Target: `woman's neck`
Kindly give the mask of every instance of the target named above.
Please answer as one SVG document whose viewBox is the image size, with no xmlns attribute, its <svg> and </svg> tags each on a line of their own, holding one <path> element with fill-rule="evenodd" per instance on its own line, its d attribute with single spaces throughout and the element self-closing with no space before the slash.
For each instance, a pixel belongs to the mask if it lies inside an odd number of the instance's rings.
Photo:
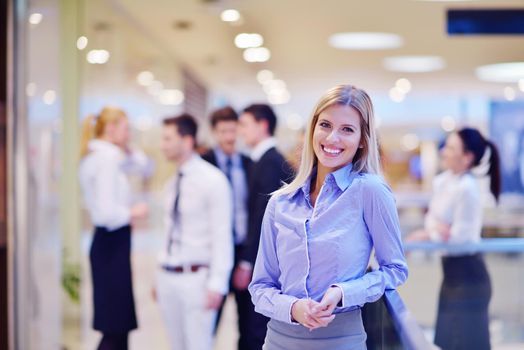
<svg viewBox="0 0 524 350">
<path fill-rule="evenodd" d="M 329 171 L 325 168 L 321 166 L 318 166 L 317 168 L 317 172 L 315 182 L 315 191 L 318 193 L 324 182 L 326 177 L 329 173 Z"/>
<path fill-rule="evenodd" d="M 310 194 L 310 198 L 313 206 L 314 206 L 319 193 L 327 175 L 329 172 L 327 169 L 319 165 L 320 166 L 317 166 L 316 172 L 311 180 Z"/>
</svg>

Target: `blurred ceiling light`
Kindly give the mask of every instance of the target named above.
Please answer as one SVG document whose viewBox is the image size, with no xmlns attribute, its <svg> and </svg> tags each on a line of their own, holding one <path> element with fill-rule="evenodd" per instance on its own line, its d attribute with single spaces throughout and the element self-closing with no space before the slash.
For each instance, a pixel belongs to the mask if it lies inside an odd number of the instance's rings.
<svg viewBox="0 0 524 350">
<path fill-rule="evenodd" d="M 268 98 L 269 103 L 273 104 L 274 105 L 284 104 L 288 103 L 290 99 L 290 95 L 288 91 L 286 90 L 276 92 L 272 92 L 267 96 Z"/>
<path fill-rule="evenodd" d="M 406 94 L 411 91 L 412 86 L 409 80 L 405 78 L 401 78 L 397 80 L 394 86 L 404 94 Z"/>
<path fill-rule="evenodd" d="M 410 134 L 405 134 L 402 138 L 402 146 L 404 150 L 408 151 L 412 151 L 416 149 L 419 146 L 420 142 L 418 137 L 416 134 L 408 133 Z"/>
<path fill-rule="evenodd" d="M 443 69 L 445 66 L 445 61 L 441 57 L 437 56 L 396 56 L 394 57 L 386 57 L 383 61 L 383 65 L 385 69 L 398 72 L 419 73 L 435 71 Z"/>
<path fill-rule="evenodd" d="M 181 104 L 184 100 L 184 95 L 181 90 L 173 89 L 166 89 L 162 91 L 158 97 L 159 102 L 164 105 L 177 105 Z"/>
<path fill-rule="evenodd" d="M 504 88 L 504 96 L 506 100 L 511 101 L 515 100 L 516 96 L 516 92 L 514 88 L 508 86 Z"/>
<path fill-rule="evenodd" d="M 274 74 L 269 70 L 264 69 L 264 70 L 259 71 L 257 74 L 257 81 L 261 84 L 266 84 L 266 83 L 274 78 Z"/>
<path fill-rule="evenodd" d="M 51 105 L 55 102 L 56 98 L 56 92 L 53 90 L 47 90 L 43 95 L 43 102 L 47 105 Z"/>
<path fill-rule="evenodd" d="M 221 12 L 221 20 L 225 22 L 235 22 L 239 20 L 240 20 L 240 14 L 237 10 L 233 9 L 228 9 Z"/>
<path fill-rule="evenodd" d="M 36 93 L 37 87 L 36 83 L 32 82 L 31 82 L 26 85 L 26 95 L 30 97 L 34 96 Z"/>
<path fill-rule="evenodd" d="M 88 43 L 88 38 L 84 36 L 80 36 L 77 40 L 77 44 L 76 42 L 77 47 L 79 50 L 83 50 L 87 47 Z"/>
<path fill-rule="evenodd" d="M 29 23 L 33 25 L 37 25 L 42 22 L 43 16 L 43 15 L 39 13 L 32 13 L 29 17 Z"/>
<path fill-rule="evenodd" d="M 484 81 L 493 82 L 504 82 L 508 83 L 513 82 L 517 82 L 521 79 L 524 79 L 524 62 L 509 62 L 507 63 L 501 63 L 482 66 L 478 67 L 475 71 L 477 78 Z"/>
<path fill-rule="evenodd" d="M 87 61 L 92 64 L 103 64 L 107 63 L 110 57 L 110 53 L 106 50 L 100 49 L 102 50 L 90 50 L 87 54 Z"/>
<path fill-rule="evenodd" d="M 154 80 L 147 88 L 148 93 L 154 96 L 156 96 L 160 95 L 163 90 L 163 85 L 160 81 Z"/>
<path fill-rule="evenodd" d="M 239 48 L 246 48 L 259 47 L 263 45 L 263 38 L 260 34 L 254 33 L 241 33 L 236 36 L 234 41 L 236 46 Z"/>
<path fill-rule="evenodd" d="M 243 55 L 244 59 L 248 62 L 264 62 L 268 61 L 271 56 L 270 52 L 267 48 L 263 47 L 259 47 L 257 48 L 249 48 L 245 50 L 244 51 Z"/>
<path fill-rule="evenodd" d="M 360 32 L 347 32 L 345 33 L 337 33 L 330 36 L 328 41 L 331 46 L 339 49 L 352 50 L 372 50 L 391 49 L 401 47 L 404 41 L 402 37 L 396 34 L 386 33 Z"/>
<path fill-rule="evenodd" d="M 523 78 L 521 79 L 520 79 L 518 83 L 519 88 L 523 93 L 524 91 L 524 78 Z"/>
<path fill-rule="evenodd" d="M 154 79 L 154 74 L 149 71 L 143 71 L 138 74 L 136 79 L 138 84 L 144 86 L 149 86 L 153 83 Z"/>
<path fill-rule="evenodd" d="M 263 84 L 263 89 L 266 94 L 273 93 L 277 93 L 278 91 L 282 91 L 287 89 L 286 83 L 282 80 L 270 80 Z"/>
<path fill-rule="evenodd" d="M 402 102 L 405 98 L 405 94 L 397 88 L 395 87 L 389 90 L 389 96 L 391 100 L 398 103 Z"/>
<path fill-rule="evenodd" d="M 294 113 L 287 116 L 286 121 L 287 127 L 292 130 L 297 131 L 301 130 L 304 126 L 304 120 L 298 114 Z"/>
<path fill-rule="evenodd" d="M 449 132 L 453 131 L 456 127 L 456 123 L 455 119 L 451 116 L 447 115 L 449 116 L 444 116 L 441 120 L 441 126 L 444 131 Z"/>
</svg>

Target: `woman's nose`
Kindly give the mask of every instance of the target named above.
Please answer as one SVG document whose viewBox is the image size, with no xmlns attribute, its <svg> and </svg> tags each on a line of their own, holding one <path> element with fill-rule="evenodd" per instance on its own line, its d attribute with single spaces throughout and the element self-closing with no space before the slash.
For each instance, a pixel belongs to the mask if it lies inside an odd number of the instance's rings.
<svg viewBox="0 0 524 350">
<path fill-rule="evenodd" d="M 331 141 L 338 141 L 338 134 L 336 130 L 333 130 L 326 138 L 326 140 Z"/>
</svg>

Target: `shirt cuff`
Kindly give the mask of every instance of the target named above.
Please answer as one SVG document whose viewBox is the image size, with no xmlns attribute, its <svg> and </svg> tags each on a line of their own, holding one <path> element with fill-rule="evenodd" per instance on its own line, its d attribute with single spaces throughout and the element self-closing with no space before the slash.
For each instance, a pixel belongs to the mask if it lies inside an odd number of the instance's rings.
<svg viewBox="0 0 524 350">
<path fill-rule="evenodd" d="M 252 271 L 253 269 L 253 264 L 247 261 L 242 260 L 242 261 L 239 262 L 238 265 L 240 268 L 244 268 L 243 269 Z"/>
<path fill-rule="evenodd" d="M 431 241 L 436 242 L 442 242 L 442 240 L 441 236 L 437 230 L 429 230 L 428 233 Z"/>
<path fill-rule="evenodd" d="M 207 284 L 207 288 L 212 291 L 225 295 L 228 293 L 228 286 L 227 279 L 223 279 L 217 276 L 211 276 Z"/>
<path fill-rule="evenodd" d="M 290 323 L 294 325 L 300 325 L 300 323 L 294 320 L 292 316 L 292 308 L 294 304 L 298 301 L 300 300 L 298 299 L 296 299 L 290 304 L 289 309 L 289 323 Z"/>
<path fill-rule="evenodd" d="M 292 320 L 291 312 L 293 304 L 295 304 L 299 299 L 295 297 L 281 294 L 280 297 L 283 298 L 282 303 L 282 307 L 277 308 L 277 315 L 276 319 L 287 323 L 295 325 L 299 325 L 299 323 L 295 321 Z"/>
<path fill-rule="evenodd" d="M 334 284 L 329 287 L 335 287 L 339 289 L 340 289 L 341 293 L 342 296 L 340 301 L 339 302 L 336 306 L 337 307 L 343 307 L 344 303 L 344 290 L 340 285 Z"/>
<path fill-rule="evenodd" d="M 342 289 L 342 293 L 341 306 L 337 305 L 337 307 L 341 308 L 345 308 L 364 304 L 366 302 L 367 288 L 367 283 L 362 279 L 357 279 L 339 284 L 333 284 L 332 286 L 338 287 Z"/>
</svg>

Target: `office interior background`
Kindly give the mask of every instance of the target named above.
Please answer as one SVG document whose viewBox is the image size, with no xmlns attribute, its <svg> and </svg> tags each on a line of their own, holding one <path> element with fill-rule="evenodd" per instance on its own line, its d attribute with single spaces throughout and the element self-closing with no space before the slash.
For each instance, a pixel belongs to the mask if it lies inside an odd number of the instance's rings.
<svg viewBox="0 0 524 350">
<path fill-rule="evenodd" d="M 309 115 L 322 92 L 339 83 L 350 83 L 368 91 L 375 104 L 385 175 L 396 196 L 403 235 L 422 226 L 434 176 L 439 173 L 438 150 L 447 133 L 463 126 L 475 126 L 498 145 L 502 159 L 502 197 L 497 206 L 489 196 L 486 182 L 483 237 L 515 239 L 515 246 L 488 245 L 485 255 L 494 290 L 490 306 L 490 332 L 493 349 L 524 349 L 524 244 L 517 239 L 524 239 L 524 0 L 480 1 L 352 0 L 148 0 L 2 0 L 0 10 L 0 246 L 0 349 L 93 349 L 99 337 L 91 328 L 91 296 L 88 253 L 92 232 L 78 188 L 79 137 L 82 120 L 108 104 L 123 108 L 130 118 L 133 146 L 143 151 L 151 164 L 151 173 L 134 175 L 132 183 L 140 197 L 150 205 L 150 217 L 137 228 L 133 238 L 133 259 L 135 294 L 140 328 L 131 334 L 131 349 L 168 348 L 158 308 L 151 296 L 157 251 L 164 241 L 161 202 L 162 183 L 175 171 L 163 158 L 159 148 L 162 119 L 185 111 L 196 116 L 200 124 L 199 142 L 203 148 L 213 146 L 208 117 L 210 110 L 230 104 L 238 110 L 254 102 L 271 103 L 279 116 L 277 137 L 281 151 L 293 160 Z M 399 290 L 401 298 L 429 341 L 434 330 L 441 273 L 438 252 L 423 248 L 407 251 L 411 277 Z M 236 335 L 233 300 L 229 300 L 217 336 L 215 349 L 234 349 Z M 484 22 L 485 26 L 468 26 L 460 16 L 465 14 Z M 503 10 L 475 17 L 465 10 Z"/>
</svg>

